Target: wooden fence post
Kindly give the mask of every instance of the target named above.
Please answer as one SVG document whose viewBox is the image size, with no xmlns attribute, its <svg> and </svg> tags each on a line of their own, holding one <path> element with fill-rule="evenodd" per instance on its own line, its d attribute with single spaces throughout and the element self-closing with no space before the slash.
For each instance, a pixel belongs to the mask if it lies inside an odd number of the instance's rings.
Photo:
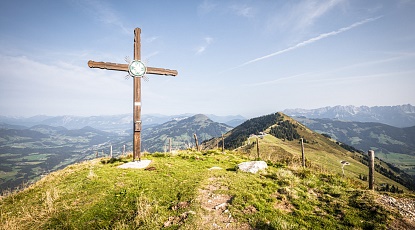
<svg viewBox="0 0 415 230">
<path fill-rule="evenodd" d="M 123 145 L 123 154 L 121 155 L 125 156 L 125 145 Z"/>
<path fill-rule="evenodd" d="M 375 155 L 373 150 L 369 150 L 368 153 L 368 158 L 369 174 L 369 189 L 372 190 L 374 189 L 374 175 L 375 171 L 374 166 L 374 155 Z"/>
<path fill-rule="evenodd" d="M 256 137 L 257 145 L 257 158 L 259 161 L 260 157 L 260 152 L 259 143 L 259 139 L 260 138 Z"/>
<path fill-rule="evenodd" d="M 222 153 L 224 153 L 224 136 L 222 133 Z"/>
<path fill-rule="evenodd" d="M 302 158 L 302 167 L 305 168 L 305 160 L 304 145 L 303 138 L 301 138 L 301 144 Z"/>
<path fill-rule="evenodd" d="M 172 151 L 172 141 L 170 137 L 169 139 L 169 153 L 173 152 Z"/>
<path fill-rule="evenodd" d="M 110 157 L 113 158 L 112 145 L 110 145 Z"/>
<path fill-rule="evenodd" d="M 198 141 L 197 136 L 198 135 L 194 134 L 195 143 L 196 147 L 196 150 L 199 151 L 199 145 Z"/>
</svg>

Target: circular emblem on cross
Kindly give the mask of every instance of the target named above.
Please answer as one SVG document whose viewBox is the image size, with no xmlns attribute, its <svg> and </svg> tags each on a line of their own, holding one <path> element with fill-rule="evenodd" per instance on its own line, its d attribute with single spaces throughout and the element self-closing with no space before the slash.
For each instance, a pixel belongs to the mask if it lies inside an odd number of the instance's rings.
<svg viewBox="0 0 415 230">
<path fill-rule="evenodd" d="M 146 67 L 143 62 L 142 62 L 138 60 L 133 60 L 129 65 L 129 72 L 131 76 L 136 77 L 143 77 L 146 73 L 147 68 Z"/>
</svg>

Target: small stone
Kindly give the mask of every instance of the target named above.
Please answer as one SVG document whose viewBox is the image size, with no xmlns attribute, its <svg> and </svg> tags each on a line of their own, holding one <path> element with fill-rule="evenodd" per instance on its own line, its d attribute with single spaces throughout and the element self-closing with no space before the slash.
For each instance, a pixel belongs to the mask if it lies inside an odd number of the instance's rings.
<svg viewBox="0 0 415 230">
<path fill-rule="evenodd" d="M 143 160 L 139 161 L 129 162 L 118 166 L 117 168 L 124 168 L 122 169 L 131 168 L 139 168 L 139 169 L 148 167 L 148 166 L 151 162 L 151 160 Z"/>
<path fill-rule="evenodd" d="M 238 169 L 244 172 L 249 172 L 254 174 L 261 170 L 265 170 L 267 167 L 267 163 L 264 161 L 252 161 L 248 162 L 244 162 L 237 165 Z"/>
</svg>

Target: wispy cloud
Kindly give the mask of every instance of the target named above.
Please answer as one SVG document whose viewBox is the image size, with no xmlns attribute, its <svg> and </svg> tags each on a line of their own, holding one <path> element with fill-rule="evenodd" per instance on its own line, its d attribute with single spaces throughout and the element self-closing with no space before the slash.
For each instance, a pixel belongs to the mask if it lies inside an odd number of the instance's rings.
<svg viewBox="0 0 415 230">
<path fill-rule="evenodd" d="M 214 10 L 217 6 L 217 4 L 213 3 L 211 2 L 213 1 L 205 0 L 198 6 L 198 10 L 197 8 L 199 14 L 207 14 Z"/>
<path fill-rule="evenodd" d="M 382 17 L 377 17 L 375 18 L 369 18 L 359 22 L 357 22 L 351 25 L 332 32 L 324 33 L 312 38 L 285 49 L 266 55 L 246 62 L 232 69 L 234 69 L 239 68 L 259 61 L 272 57 L 291 51 L 308 45 L 328 37 L 334 36 L 352 29 L 359 26 L 374 21 Z"/>
<path fill-rule="evenodd" d="M 305 1 L 304 4 L 300 5 L 298 9 L 298 13 L 297 16 L 301 17 L 298 21 L 298 25 L 297 26 L 301 28 L 306 27 L 314 23 L 315 19 L 316 20 L 342 2 L 344 0 L 332 0 L 328 1 Z"/>
<path fill-rule="evenodd" d="M 96 20 L 105 24 L 111 25 L 120 28 L 122 32 L 126 33 L 131 34 L 132 29 L 126 27 L 116 11 L 110 6 L 105 2 L 101 1 L 93 0 L 88 0 L 86 1 L 79 1 L 79 3 L 84 10 L 85 10 L 88 15 L 90 15 Z"/>
<path fill-rule="evenodd" d="M 278 83 L 282 81 L 296 78 L 308 75 L 308 73 L 301 73 L 303 74 L 298 74 L 290 76 L 279 78 L 274 80 L 261 82 L 253 83 L 248 85 L 244 85 L 244 86 L 248 86 L 250 87 L 255 86 L 270 85 Z"/>
<path fill-rule="evenodd" d="M 206 37 L 203 39 L 204 41 L 203 45 L 200 46 L 196 48 L 196 53 L 194 53 L 198 55 L 203 53 L 204 51 L 205 53 L 206 48 L 213 42 L 213 38 L 209 37 Z"/>
<path fill-rule="evenodd" d="M 392 53 L 393 56 L 391 57 L 374 60 L 372 60 L 364 62 L 358 61 L 360 62 L 349 65 L 323 72 L 326 73 L 326 74 L 340 72 L 347 70 L 359 68 L 361 69 L 364 68 L 371 66 L 376 66 L 383 65 L 394 62 L 401 61 L 407 59 L 412 59 L 415 57 L 415 53 L 411 52 L 406 52 L 404 53 Z"/>
<path fill-rule="evenodd" d="M 157 36 L 153 36 L 151 37 L 145 38 L 145 42 L 147 43 L 151 43 L 155 41 L 160 37 Z"/>
<path fill-rule="evenodd" d="M 213 2 L 209 0 L 205 0 L 200 4 L 198 6 L 197 11 L 199 15 L 204 15 L 209 14 L 213 12 L 222 14 L 223 15 L 231 14 L 247 18 L 251 18 L 255 16 L 256 12 L 255 8 L 246 4 L 241 4 L 237 3 L 233 4 L 228 4 L 225 2 Z"/>
<path fill-rule="evenodd" d="M 158 55 L 160 52 L 159 51 L 155 51 L 151 53 L 144 56 L 143 59 L 146 61 L 144 62 L 148 62 L 145 64 L 149 64 L 148 63 L 150 59 L 151 58 Z"/>
<path fill-rule="evenodd" d="M 276 14 L 273 15 L 268 25 L 269 28 L 279 28 L 285 30 L 289 30 L 300 31 L 305 29 L 314 24 L 315 21 L 324 15 L 332 10 L 341 3 L 345 0 L 331 0 L 327 1 L 311 0 L 303 0 L 298 3 L 294 4 L 289 0 L 284 7 Z"/>
<path fill-rule="evenodd" d="M 345 83 L 349 83 L 352 81 L 365 81 L 369 79 L 377 79 L 381 78 L 388 79 L 393 79 L 399 77 L 405 77 L 412 76 L 415 72 L 415 70 L 409 70 L 407 71 L 402 71 L 386 72 L 378 73 L 355 75 L 348 75 L 346 76 L 333 78 L 332 76 L 326 76 L 326 74 L 321 74 L 319 73 L 311 75 L 309 75 L 313 77 L 308 77 L 308 79 L 303 81 L 303 83 L 313 83 L 320 84 L 324 83 L 329 84 L 333 84 L 340 85 Z"/>
<path fill-rule="evenodd" d="M 235 4 L 230 6 L 230 10 L 236 14 L 236 15 L 244 17 L 250 18 L 255 16 L 255 12 L 254 8 L 251 7 L 246 5 L 237 5 Z"/>
</svg>

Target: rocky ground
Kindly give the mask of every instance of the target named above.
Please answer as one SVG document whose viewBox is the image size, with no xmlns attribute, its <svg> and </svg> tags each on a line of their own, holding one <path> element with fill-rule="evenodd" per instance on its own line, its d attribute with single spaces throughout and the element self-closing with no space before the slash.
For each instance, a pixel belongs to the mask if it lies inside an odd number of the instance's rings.
<svg viewBox="0 0 415 230">
<path fill-rule="evenodd" d="M 395 222 L 393 228 L 396 229 L 415 229 L 415 199 L 413 198 L 395 198 L 390 196 L 386 194 L 383 195 L 382 194 L 378 200 L 378 202 L 393 210 L 397 210 L 404 218 L 405 221 L 399 223 Z"/>
</svg>

